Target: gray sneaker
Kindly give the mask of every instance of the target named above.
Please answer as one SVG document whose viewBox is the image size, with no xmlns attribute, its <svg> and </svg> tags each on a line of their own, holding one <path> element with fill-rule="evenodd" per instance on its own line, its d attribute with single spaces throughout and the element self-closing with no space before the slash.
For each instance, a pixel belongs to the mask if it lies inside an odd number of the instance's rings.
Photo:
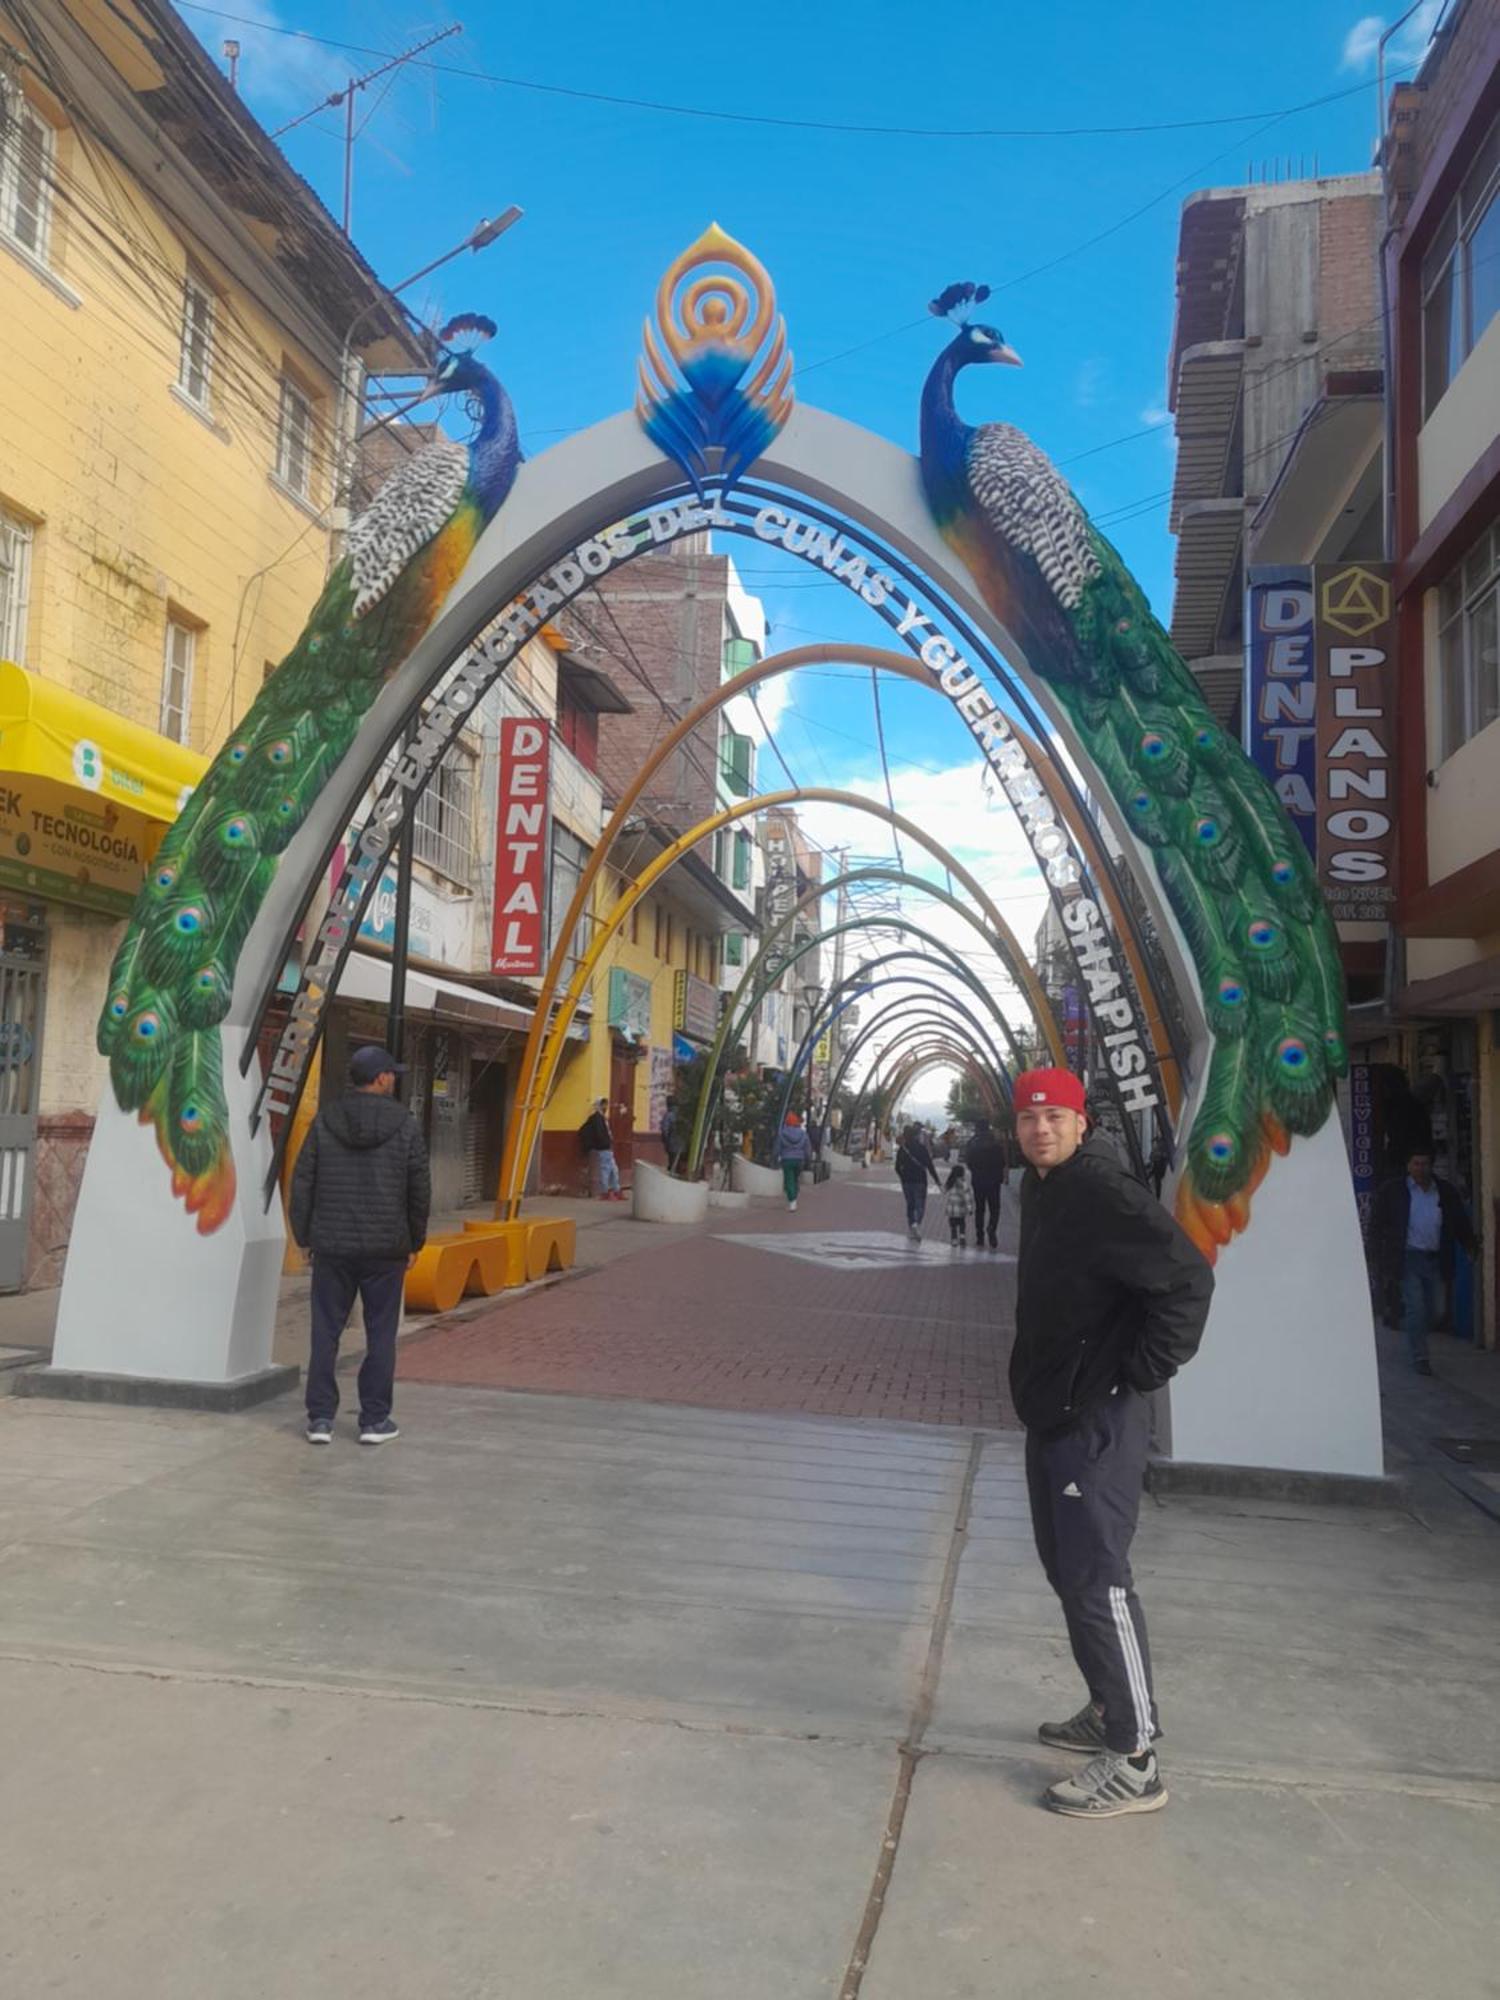
<svg viewBox="0 0 1500 2000">
<path fill-rule="evenodd" d="M 1145 1770 L 1138 1770 L 1125 1755 L 1107 1751 L 1088 1763 L 1076 1777 L 1054 1784 L 1044 1793 L 1042 1803 L 1051 1810 L 1065 1815 L 1086 1818 L 1102 1818 L 1157 1811 L 1167 1803 L 1168 1793 L 1161 1781 L 1155 1752 L 1148 1753 Z"/>
<path fill-rule="evenodd" d="M 1104 1752 L 1108 1747 L 1105 1732 L 1103 1713 L 1089 1701 L 1076 1715 L 1061 1723 L 1045 1723 L 1038 1728 L 1039 1740 L 1050 1747 L 1092 1756 Z M 1153 1731 L 1152 1743 L 1161 1740 L 1162 1731 L 1157 1729 Z"/>
<path fill-rule="evenodd" d="M 1074 1716 L 1063 1722 L 1042 1724 L 1037 1731 L 1040 1741 L 1050 1747 L 1095 1756 L 1107 1749 L 1103 1713 L 1088 1701 Z"/>
</svg>

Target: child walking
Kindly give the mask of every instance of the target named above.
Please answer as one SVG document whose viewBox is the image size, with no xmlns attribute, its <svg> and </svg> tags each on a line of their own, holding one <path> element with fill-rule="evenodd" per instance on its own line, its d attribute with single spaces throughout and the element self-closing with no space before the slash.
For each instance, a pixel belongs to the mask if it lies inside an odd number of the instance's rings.
<svg viewBox="0 0 1500 2000">
<path fill-rule="evenodd" d="M 959 1163 L 954 1165 L 946 1182 L 946 1211 L 950 1226 L 951 1247 L 967 1246 L 967 1219 L 975 1213 L 974 1193 L 964 1165 Z"/>
</svg>

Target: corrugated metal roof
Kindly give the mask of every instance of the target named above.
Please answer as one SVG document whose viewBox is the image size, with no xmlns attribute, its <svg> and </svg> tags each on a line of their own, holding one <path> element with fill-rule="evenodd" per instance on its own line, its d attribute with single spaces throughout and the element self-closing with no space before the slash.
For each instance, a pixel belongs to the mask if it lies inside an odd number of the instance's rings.
<svg viewBox="0 0 1500 2000">
<path fill-rule="evenodd" d="M 1241 546 L 1245 517 L 1245 502 L 1237 497 L 1196 501 L 1185 506 L 1179 527 L 1175 566 L 1176 582 L 1171 627 L 1172 643 L 1188 662 L 1216 651 L 1227 591 Z"/>
<path fill-rule="evenodd" d="M 1169 523 L 1172 532 L 1178 530 L 1184 506 L 1193 501 L 1225 497 L 1232 476 L 1238 484 L 1238 469 L 1229 462 L 1239 414 L 1243 379 L 1245 342 L 1237 339 L 1204 343 L 1185 350 L 1181 358 L 1176 405 L 1177 457 Z"/>
</svg>

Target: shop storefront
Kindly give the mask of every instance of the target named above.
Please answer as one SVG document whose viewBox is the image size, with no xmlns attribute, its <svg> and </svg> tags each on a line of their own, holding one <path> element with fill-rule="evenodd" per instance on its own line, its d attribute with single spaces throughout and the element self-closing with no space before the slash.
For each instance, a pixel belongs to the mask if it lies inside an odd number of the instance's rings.
<svg viewBox="0 0 1500 2000">
<path fill-rule="evenodd" d="M 162 838 L 207 764 L 193 753 L 9 662 L 0 662 L 0 1293 L 59 1282 L 104 1069 L 94 1050 L 95 1023 L 121 927 Z"/>
</svg>

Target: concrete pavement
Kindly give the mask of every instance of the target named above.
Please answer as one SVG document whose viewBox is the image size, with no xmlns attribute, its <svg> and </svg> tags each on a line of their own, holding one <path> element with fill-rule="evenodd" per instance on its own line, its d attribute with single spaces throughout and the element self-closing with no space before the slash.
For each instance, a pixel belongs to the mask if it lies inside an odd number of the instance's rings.
<svg viewBox="0 0 1500 2000">
<path fill-rule="evenodd" d="M 1016 1436 L 972 1427 L 708 1410 L 636 1400 L 406 1384 L 397 1398 L 404 1437 L 380 1452 L 306 1447 L 290 1400 L 237 1417 L 0 1401 L 0 1681 L 8 1724 L 0 1837 L 0 1992 L 75 2000 L 239 2000 L 384 1993 L 461 2000 L 959 2000 L 959 1996 L 1281 1995 L 1354 2000 L 1496 1993 L 1493 1884 L 1500 1853 L 1500 1717 L 1490 1691 L 1500 1627 L 1500 1529 L 1420 1467 L 1408 1508 L 1327 1508 L 1176 1498 L 1147 1506 L 1137 1568 L 1159 1662 L 1170 1807 L 1152 1819 L 1085 1827 L 1040 1813 L 1035 1794 L 1065 1764 L 1035 1743 L 1034 1725 L 1080 1698 L 1057 1618 L 1029 1548 Z M 818 1189 L 787 1222 L 768 1207 L 745 1222 L 754 1235 L 825 1226 L 836 1210 Z M 587 1286 L 582 1278 L 505 1309 L 523 1317 Z M 881 1228 L 878 1190 L 866 1196 L 865 1229 Z M 758 1269 L 744 1243 L 715 1254 Z"/>
</svg>

